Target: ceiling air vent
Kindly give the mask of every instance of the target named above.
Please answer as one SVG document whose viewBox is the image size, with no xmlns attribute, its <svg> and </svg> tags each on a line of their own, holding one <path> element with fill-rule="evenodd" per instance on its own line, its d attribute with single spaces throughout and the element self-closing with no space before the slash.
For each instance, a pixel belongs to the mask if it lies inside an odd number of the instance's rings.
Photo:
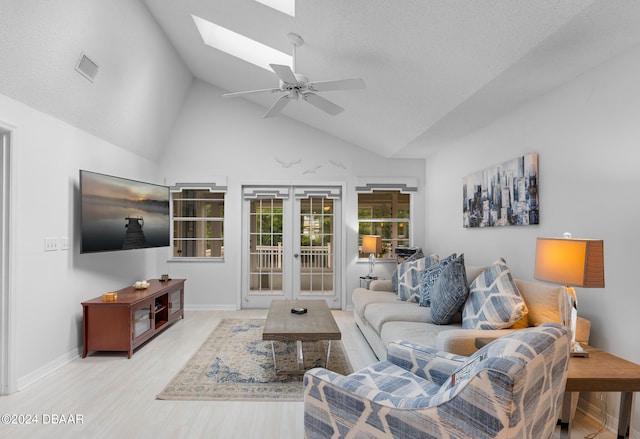
<svg viewBox="0 0 640 439">
<path fill-rule="evenodd" d="M 84 54 L 81 55 L 76 65 L 75 70 L 92 82 L 97 74 L 99 66 Z"/>
</svg>

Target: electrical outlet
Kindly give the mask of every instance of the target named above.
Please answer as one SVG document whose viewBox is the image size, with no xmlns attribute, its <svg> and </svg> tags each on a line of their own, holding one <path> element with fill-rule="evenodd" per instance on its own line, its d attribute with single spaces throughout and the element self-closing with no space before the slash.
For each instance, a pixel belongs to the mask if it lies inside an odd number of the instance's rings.
<svg viewBox="0 0 640 439">
<path fill-rule="evenodd" d="M 70 246 L 70 242 L 68 237 L 64 237 L 60 238 L 60 249 L 63 250 L 69 250 Z"/>
<path fill-rule="evenodd" d="M 45 252 L 50 251 L 56 251 L 59 249 L 58 238 L 45 238 L 44 243 L 44 248 Z"/>
</svg>

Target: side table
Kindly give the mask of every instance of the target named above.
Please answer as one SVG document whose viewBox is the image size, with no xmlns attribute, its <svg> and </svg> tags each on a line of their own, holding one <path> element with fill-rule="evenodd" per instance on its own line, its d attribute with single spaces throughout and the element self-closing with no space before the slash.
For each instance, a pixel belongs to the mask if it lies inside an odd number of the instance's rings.
<svg viewBox="0 0 640 439">
<path fill-rule="evenodd" d="M 596 392 L 621 392 L 617 435 L 618 439 L 629 438 L 634 392 L 640 392 L 640 365 L 623 359 L 588 345 L 585 350 L 589 352 L 589 357 L 570 357 L 560 423 L 561 428 L 560 437 L 569 439 L 571 435 L 572 418 L 571 407 L 575 406 L 579 397 L 579 392 L 583 391 Z M 490 338 L 476 338 L 475 345 L 478 349 L 494 340 Z"/>
<path fill-rule="evenodd" d="M 640 391 L 640 365 L 623 359 L 596 348 L 589 346 L 585 348 L 589 353 L 589 357 L 584 358 L 578 357 L 572 357 L 569 361 L 567 380 L 565 390 L 565 398 L 570 398 L 570 403 L 563 404 L 563 411 L 561 421 L 561 438 L 570 438 L 572 420 L 570 414 L 565 411 L 564 407 L 569 407 L 576 401 L 581 391 L 600 392 L 621 392 L 617 435 L 617 439 L 628 438 L 630 433 L 631 414 L 634 392 Z"/>
<path fill-rule="evenodd" d="M 376 280 L 379 278 L 375 276 L 371 276 L 367 275 L 368 276 L 360 276 L 360 287 L 368 289 L 370 285 L 371 281 Z"/>
</svg>

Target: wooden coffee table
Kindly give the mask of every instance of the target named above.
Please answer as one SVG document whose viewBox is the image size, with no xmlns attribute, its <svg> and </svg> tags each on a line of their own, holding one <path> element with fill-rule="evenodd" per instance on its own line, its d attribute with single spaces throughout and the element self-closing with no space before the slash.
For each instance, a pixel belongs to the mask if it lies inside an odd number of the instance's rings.
<svg viewBox="0 0 640 439">
<path fill-rule="evenodd" d="M 341 333 L 326 302 L 321 300 L 273 300 L 270 305 L 263 333 L 263 340 L 271 340 L 275 370 L 279 374 L 300 374 L 305 373 L 302 349 L 302 342 L 328 340 L 326 363 L 328 368 L 332 340 L 341 340 Z M 295 341 L 297 345 L 297 370 L 281 371 L 277 370 L 274 341 L 280 341 L 284 342 Z M 307 314 L 295 314 L 291 312 L 291 308 L 307 308 Z"/>
<path fill-rule="evenodd" d="M 634 392 L 640 391 L 640 365 L 623 359 L 596 348 L 588 346 L 584 348 L 589 352 L 589 357 L 585 358 L 575 357 L 570 357 L 565 392 L 565 398 L 570 398 L 571 403 L 564 403 L 561 424 L 561 438 L 570 438 L 571 430 L 571 416 L 567 411 L 577 399 L 580 391 L 601 392 L 621 392 L 617 435 L 619 439 L 629 437 L 629 432 Z"/>
</svg>

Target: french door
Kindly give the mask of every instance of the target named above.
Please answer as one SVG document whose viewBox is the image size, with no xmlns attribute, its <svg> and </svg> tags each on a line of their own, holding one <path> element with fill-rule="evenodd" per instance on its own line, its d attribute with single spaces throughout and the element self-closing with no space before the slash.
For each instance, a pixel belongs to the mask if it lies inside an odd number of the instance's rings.
<svg viewBox="0 0 640 439">
<path fill-rule="evenodd" d="M 331 308 L 341 308 L 341 225 L 341 187 L 291 186 L 268 187 L 264 186 L 244 186 L 243 191 L 243 253 L 242 308 L 266 308 L 273 299 L 311 299 L 326 300 Z"/>
</svg>

